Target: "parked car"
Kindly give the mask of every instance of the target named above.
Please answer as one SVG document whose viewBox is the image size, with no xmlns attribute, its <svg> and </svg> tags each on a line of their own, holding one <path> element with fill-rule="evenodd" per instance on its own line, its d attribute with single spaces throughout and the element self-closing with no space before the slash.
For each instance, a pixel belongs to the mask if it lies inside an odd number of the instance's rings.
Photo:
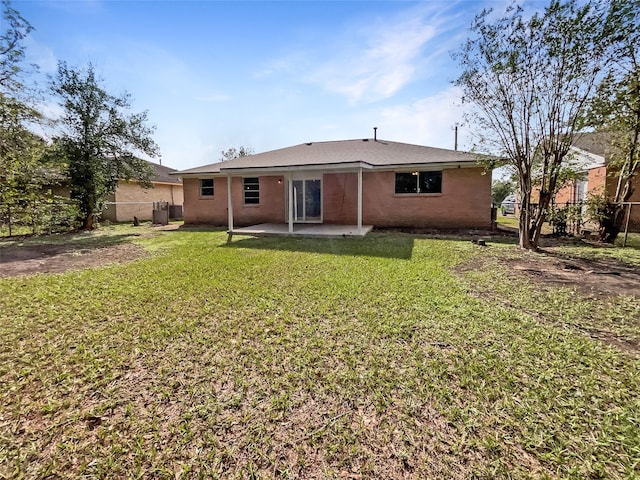
<svg viewBox="0 0 640 480">
<path fill-rule="evenodd" d="M 501 204 L 501 211 L 503 216 L 508 215 L 514 215 L 516 208 L 516 199 L 515 195 L 510 195 L 505 198 Z"/>
</svg>

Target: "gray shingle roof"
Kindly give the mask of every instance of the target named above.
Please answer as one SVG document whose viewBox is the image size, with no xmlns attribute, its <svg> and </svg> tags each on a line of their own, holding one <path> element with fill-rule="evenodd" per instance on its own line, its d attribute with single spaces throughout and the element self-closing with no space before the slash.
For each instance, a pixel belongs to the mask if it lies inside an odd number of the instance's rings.
<svg viewBox="0 0 640 480">
<path fill-rule="evenodd" d="M 475 164 L 478 159 L 477 155 L 465 152 L 388 141 L 368 139 L 350 140 L 307 143 L 243 157 L 224 162 L 219 162 L 177 172 L 182 175 L 209 174 L 216 174 L 237 169 L 263 169 L 276 168 L 350 165 L 361 163 L 372 168 L 395 167 L 432 164 Z"/>
<path fill-rule="evenodd" d="M 574 140 L 572 145 L 582 150 L 598 155 L 605 158 L 611 143 L 611 135 L 607 132 L 587 132 L 585 133 L 578 134 Z"/>
<path fill-rule="evenodd" d="M 154 175 L 149 179 L 153 182 L 158 182 L 176 184 L 182 184 L 181 180 L 176 176 L 171 174 L 178 171 L 175 169 L 147 161 L 151 165 L 154 170 Z"/>
</svg>

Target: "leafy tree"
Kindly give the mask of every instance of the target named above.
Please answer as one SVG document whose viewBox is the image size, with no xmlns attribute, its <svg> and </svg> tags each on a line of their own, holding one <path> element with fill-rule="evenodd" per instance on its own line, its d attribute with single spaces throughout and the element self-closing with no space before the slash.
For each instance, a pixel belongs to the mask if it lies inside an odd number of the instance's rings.
<svg viewBox="0 0 640 480">
<path fill-rule="evenodd" d="M 516 5 L 509 6 L 504 15 L 494 20 L 489 9 L 477 16 L 471 28 L 472 36 L 455 55 L 463 70 L 455 84 L 462 88 L 465 102 L 476 107 L 471 119 L 482 134 L 482 148 L 503 158 L 517 173 L 521 206 L 519 222 L 519 245 L 526 249 L 537 249 L 545 213 L 558 188 L 558 176 L 578 128 L 578 122 L 596 86 L 607 58 L 606 6 L 601 3 L 578 4 L 576 0 L 553 0 L 544 10 L 526 18 L 522 8 Z M 534 197 L 534 180 L 537 176 L 539 186 Z"/>
<path fill-rule="evenodd" d="M 610 24 L 616 33 L 613 58 L 610 70 L 598 87 L 597 94 L 590 104 L 585 120 L 586 125 L 608 133 L 609 141 L 609 157 L 607 163 L 608 169 L 616 179 L 616 187 L 612 196 L 605 196 L 601 202 L 593 202 L 601 210 L 593 215 L 599 219 L 601 239 L 606 242 L 613 242 L 621 230 L 626 208 L 620 203 L 629 201 L 634 191 L 634 178 L 638 178 L 640 170 L 640 0 L 613 0 L 611 6 Z"/>
<path fill-rule="evenodd" d="M 25 75 L 30 72 L 32 66 L 24 65 L 25 51 L 23 41 L 34 28 L 13 8 L 8 0 L 2 0 L 2 6 L 3 10 L 2 14 L 0 42 L 0 126 L 7 134 L 3 136 L 0 153 L 4 153 L 13 148 L 20 147 L 18 140 L 11 142 L 11 136 L 20 130 L 24 130 L 27 124 L 39 121 L 42 117 L 33 105 L 36 92 L 25 81 Z"/>
<path fill-rule="evenodd" d="M 23 87 L 20 74 L 24 68 L 21 65 L 25 55 L 23 41 L 33 29 L 30 23 L 21 16 L 19 12 L 12 8 L 9 0 L 3 0 L 2 5 L 3 9 L 0 40 L 0 85 L 4 92 L 15 92 L 19 90 Z"/>
<path fill-rule="evenodd" d="M 221 156 L 219 160 L 222 161 L 228 161 L 237 158 L 247 156 L 254 154 L 254 150 L 252 148 L 248 147 L 241 146 L 238 150 L 234 147 L 231 147 L 225 151 L 221 151 Z"/>
<path fill-rule="evenodd" d="M 42 139 L 32 134 L 27 127 L 33 123 L 41 121 L 42 117 L 32 105 L 34 92 L 25 82 L 25 75 L 30 69 L 23 63 L 25 54 L 23 40 L 34 28 L 11 5 L 9 1 L 5 0 L 2 4 L 2 14 L 0 42 L 0 207 L 4 217 L 9 217 L 9 226 L 11 235 L 11 219 L 19 209 L 27 203 L 32 203 L 41 190 L 43 177 L 37 173 L 41 171 L 42 154 L 45 146 Z"/>
<path fill-rule="evenodd" d="M 62 129 L 55 141 L 61 155 L 68 162 L 71 197 L 78 200 L 83 229 L 93 229 L 94 217 L 100 213 L 102 204 L 108 195 L 114 193 L 120 179 L 128 180 L 133 179 L 140 181 L 142 186 L 151 186 L 149 180 L 153 172 L 149 164 L 136 155 L 143 154 L 153 157 L 158 156 L 158 149 L 151 136 L 155 128 L 147 126 L 147 112 L 132 114 L 126 112 L 131 108 L 129 95 L 113 96 L 101 86 L 92 65 L 82 69 L 72 68 L 61 62 L 58 67 L 57 76 L 51 81 L 52 90 L 59 99 L 65 113 L 60 120 Z"/>
</svg>

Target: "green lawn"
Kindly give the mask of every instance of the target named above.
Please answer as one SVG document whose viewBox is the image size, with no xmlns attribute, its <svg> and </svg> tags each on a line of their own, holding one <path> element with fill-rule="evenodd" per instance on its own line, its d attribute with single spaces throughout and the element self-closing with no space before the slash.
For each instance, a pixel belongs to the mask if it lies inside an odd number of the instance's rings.
<svg viewBox="0 0 640 480">
<path fill-rule="evenodd" d="M 504 257 L 524 255 L 508 242 L 481 248 L 466 240 L 385 233 L 372 233 L 364 239 L 235 238 L 228 246 L 225 232 L 196 229 L 157 232 L 147 228 L 113 227 L 94 236 L 101 246 L 110 235 L 137 243 L 149 251 L 151 256 L 131 263 L 53 275 L 39 275 L 0 280 L 0 478 L 461 478 L 640 478 L 640 356 L 604 344 L 585 335 L 585 326 L 604 324 L 611 334 L 640 339 L 639 299 L 621 296 L 605 300 L 608 309 L 567 289 L 537 291 L 528 281 L 508 281 Z"/>
</svg>

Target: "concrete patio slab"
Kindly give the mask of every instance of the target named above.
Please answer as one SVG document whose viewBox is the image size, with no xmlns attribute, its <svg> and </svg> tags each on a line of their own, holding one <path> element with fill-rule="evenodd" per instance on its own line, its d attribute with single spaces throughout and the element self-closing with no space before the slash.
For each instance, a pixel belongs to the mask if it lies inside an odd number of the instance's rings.
<svg viewBox="0 0 640 480">
<path fill-rule="evenodd" d="M 231 235 L 268 236 L 286 235 L 310 237 L 326 237 L 330 238 L 351 237 L 363 237 L 372 230 L 373 225 L 363 225 L 360 231 L 358 231 L 357 225 L 310 224 L 294 224 L 293 233 L 290 233 L 287 224 L 282 224 L 264 223 L 245 227 L 235 228 L 227 233 Z"/>
</svg>

